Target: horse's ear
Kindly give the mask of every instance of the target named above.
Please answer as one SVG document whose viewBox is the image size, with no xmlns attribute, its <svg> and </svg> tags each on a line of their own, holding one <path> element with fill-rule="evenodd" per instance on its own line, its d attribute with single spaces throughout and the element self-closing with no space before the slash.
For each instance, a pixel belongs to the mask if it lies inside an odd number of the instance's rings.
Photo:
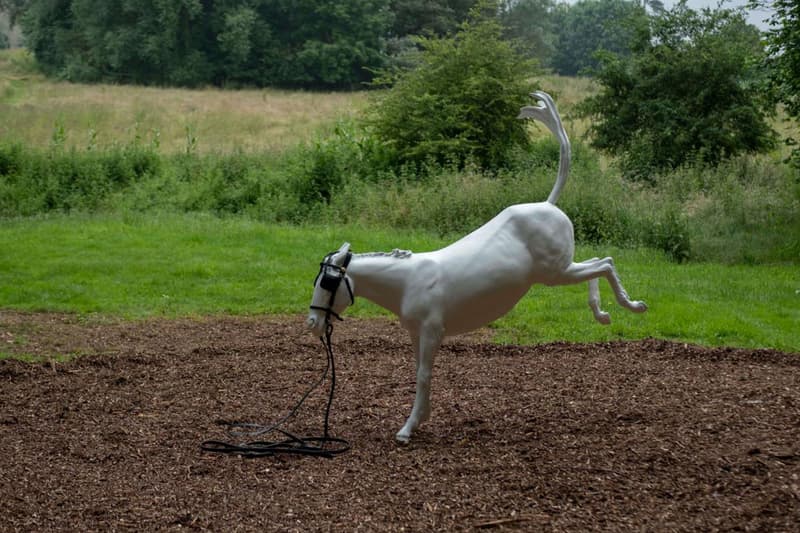
<svg viewBox="0 0 800 533">
<path fill-rule="evenodd" d="M 338 252 L 338 253 L 343 254 L 347 254 L 350 250 L 350 243 L 348 242 L 344 242 L 346 243 L 343 243 Z"/>
</svg>

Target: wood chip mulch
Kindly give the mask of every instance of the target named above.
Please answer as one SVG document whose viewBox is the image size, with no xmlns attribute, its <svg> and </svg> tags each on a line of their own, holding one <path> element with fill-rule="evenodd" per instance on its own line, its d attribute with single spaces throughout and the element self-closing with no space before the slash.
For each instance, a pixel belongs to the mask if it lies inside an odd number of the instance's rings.
<svg viewBox="0 0 800 533">
<path fill-rule="evenodd" d="M 37 363 L 0 360 L 0 531 L 206 531 L 575 531 L 800 530 L 800 355 L 767 350 L 713 349 L 656 340 L 585 345 L 557 343 L 535 346 L 502 346 L 489 343 L 490 331 L 447 341 L 438 354 L 433 377 L 433 416 L 405 447 L 393 441 L 410 410 L 414 392 L 414 363 L 407 337 L 394 321 L 351 319 L 337 326 L 334 336 L 338 382 L 331 417 L 331 434 L 349 440 L 352 450 L 331 460 L 309 457 L 244 458 L 203 453 L 199 444 L 207 439 L 228 439 L 218 419 L 268 423 L 284 416 L 325 369 L 323 346 L 304 331 L 302 317 L 226 317 L 128 322 L 53 314 L 0 311 L 0 351 L 39 358 Z M 316 390 L 288 426 L 297 434 L 320 435 L 326 390 Z"/>
</svg>

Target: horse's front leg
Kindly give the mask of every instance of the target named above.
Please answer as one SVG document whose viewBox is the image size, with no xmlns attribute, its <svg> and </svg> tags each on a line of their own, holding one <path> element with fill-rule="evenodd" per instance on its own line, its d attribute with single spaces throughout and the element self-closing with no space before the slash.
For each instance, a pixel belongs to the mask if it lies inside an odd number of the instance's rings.
<svg viewBox="0 0 800 533">
<path fill-rule="evenodd" d="M 411 413 L 403 427 L 396 435 L 396 440 L 404 444 L 408 442 L 412 434 L 419 426 L 423 422 L 429 419 L 431 411 L 430 400 L 430 388 L 434 356 L 440 345 L 442 338 L 441 328 L 429 327 L 421 328 L 419 332 L 412 332 L 411 336 L 416 358 L 416 387 L 415 400 Z"/>
</svg>

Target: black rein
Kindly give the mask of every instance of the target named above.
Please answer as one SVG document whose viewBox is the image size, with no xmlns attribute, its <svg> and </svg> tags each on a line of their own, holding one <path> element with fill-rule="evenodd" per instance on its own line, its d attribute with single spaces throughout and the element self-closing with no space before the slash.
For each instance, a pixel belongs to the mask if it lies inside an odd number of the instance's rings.
<svg viewBox="0 0 800 533">
<path fill-rule="evenodd" d="M 332 264 L 331 259 L 335 252 L 328 254 L 320 265 L 320 271 L 314 283 L 315 288 L 318 280 L 322 289 L 328 290 L 331 294 L 327 307 L 315 306 L 309 307 L 326 312 L 326 326 L 325 335 L 320 337 L 326 351 L 327 365 L 322 377 L 307 391 L 293 409 L 279 421 L 270 426 L 262 426 L 257 424 L 221 421 L 217 423 L 227 426 L 230 436 L 256 437 L 272 432 L 278 432 L 287 438 L 279 441 L 265 441 L 259 440 L 236 444 L 221 441 L 209 440 L 201 443 L 201 449 L 206 452 L 238 455 L 249 458 L 285 454 L 317 456 L 331 459 L 337 455 L 349 451 L 350 445 L 346 440 L 329 436 L 329 415 L 333 400 L 336 383 L 335 364 L 331 340 L 333 326 L 329 317 L 341 318 L 333 309 L 335 297 L 343 280 L 346 284 L 351 301 L 354 304 L 354 295 L 346 271 L 353 254 L 348 252 L 342 266 Z M 324 415 L 324 432 L 322 437 L 298 437 L 281 428 L 282 424 L 294 416 L 307 397 L 324 381 L 330 370 L 331 376 L 329 396 Z M 334 275 L 328 274 L 328 268 L 335 271 Z"/>
</svg>

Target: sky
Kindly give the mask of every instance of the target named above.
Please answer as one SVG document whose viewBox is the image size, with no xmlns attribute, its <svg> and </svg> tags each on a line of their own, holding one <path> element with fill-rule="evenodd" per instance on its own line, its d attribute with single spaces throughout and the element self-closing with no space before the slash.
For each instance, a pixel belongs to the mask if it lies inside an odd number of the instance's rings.
<svg viewBox="0 0 800 533">
<path fill-rule="evenodd" d="M 762 30 L 769 30 L 769 25 L 766 20 L 770 15 L 769 11 L 760 10 L 748 12 L 747 21 Z M 687 4 L 693 9 L 698 10 L 704 8 L 717 8 L 720 0 L 688 0 Z M 726 8 L 734 8 L 748 5 L 748 0 L 726 0 L 722 6 Z M 672 7 L 680 0 L 662 0 L 667 9 Z M 561 0 L 573 4 L 579 0 Z"/>
<path fill-rule="evenodd" d="M 748 22 L 756 26 L 760 29 L 765 30 L 769 28 L 769 24 L 766 21 L 771 14 L 767 11 L 760 10 L 748 12 Z M 704 8 L 717 8 L 720 0 L 688 0 L 687 4 L 691 8 L 697 10 Z M 724 3 L 722 7 L 729 8 L 734 8 L 747 5 L 748 0 L 729 0 Z M 665 7 L 670 8 L 677 3 L 677 0 L 663 0 Z"/>
</svg>

